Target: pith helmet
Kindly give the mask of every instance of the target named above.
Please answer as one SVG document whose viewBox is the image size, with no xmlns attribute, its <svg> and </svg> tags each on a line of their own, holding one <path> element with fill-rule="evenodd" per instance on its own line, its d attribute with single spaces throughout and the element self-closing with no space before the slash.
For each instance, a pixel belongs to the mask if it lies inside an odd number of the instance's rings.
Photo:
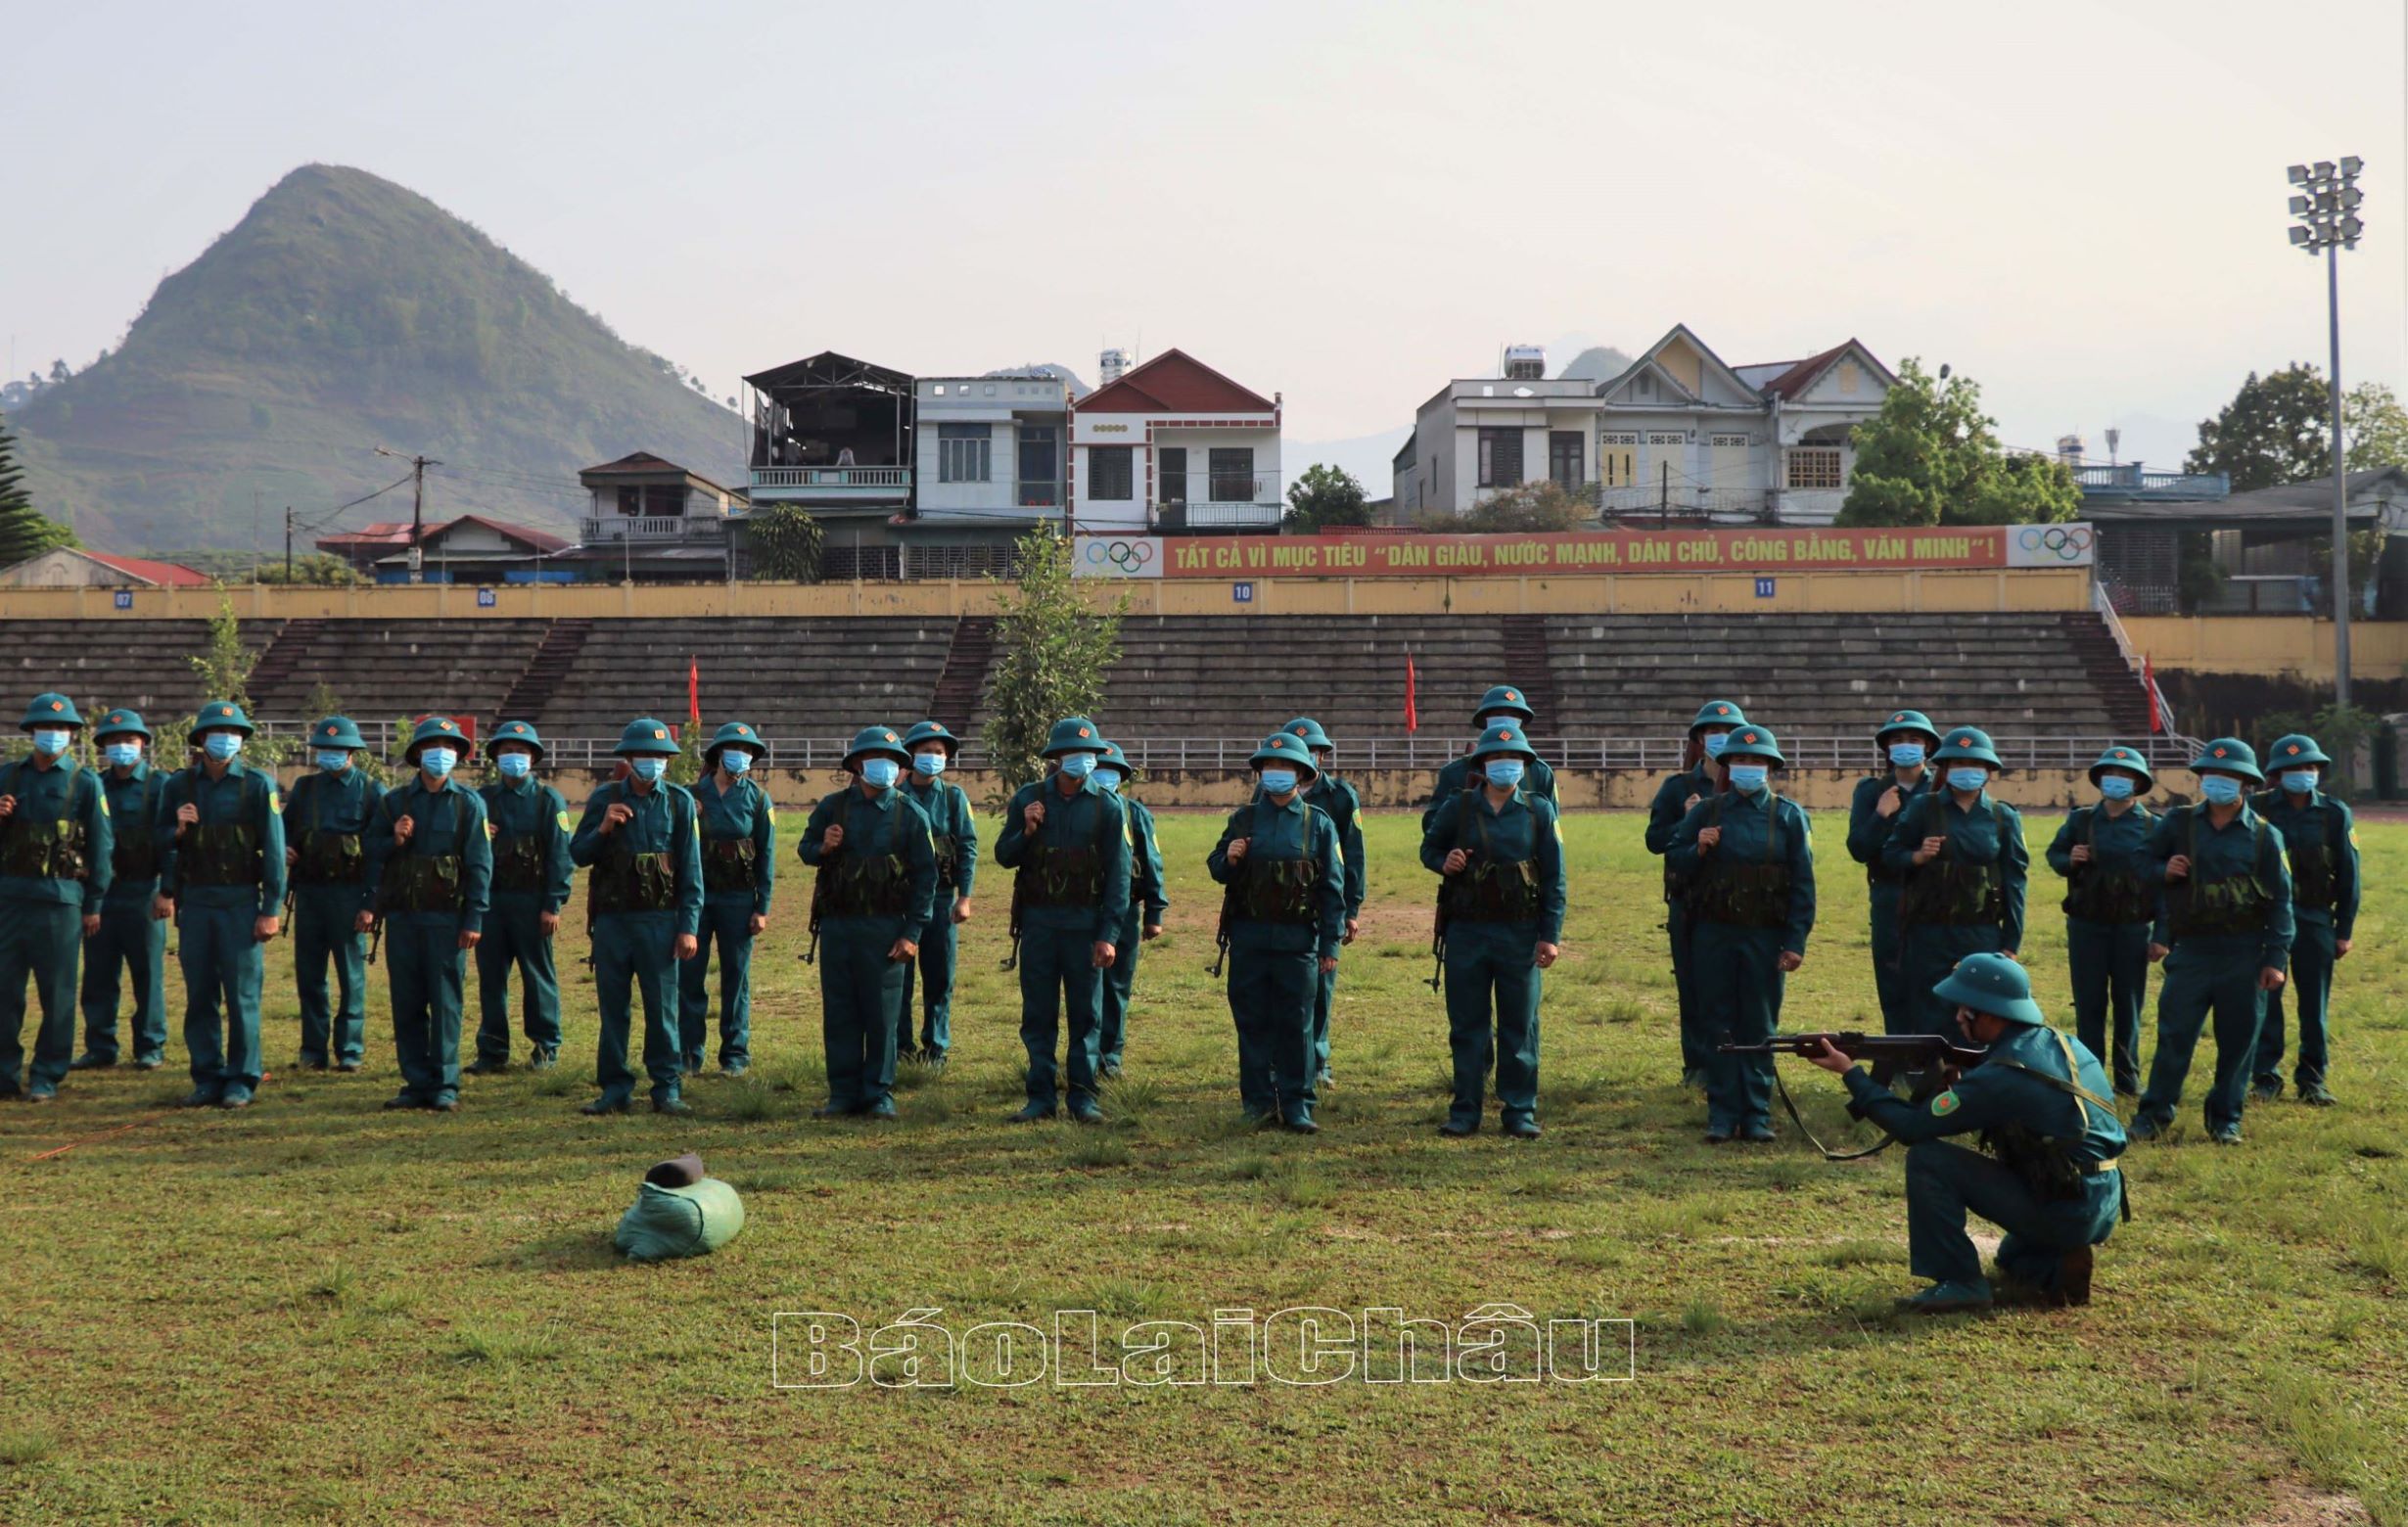
<svg viewBox="0 0 2408 1527">
<path fill-rule="evenodd" d="M 509 720 L 501 723 L 489 734 L 485 749 L 486 756 L 492 757 L 501 743 L 516 743 L 532 748 L 539 758 L 547 756 L 548 750 L 532 724 L 524 720 Z"/>
<path fill-rule="evenodd" d="M 71 699 L 63 693 L 47 692 L 35 697 L 28 707 L 23 724 L 23 729 L 67 727 L 81 728 L 83 722 Z"/>
<path fill-rule="evenodd" d="M 1109 742 L 1096 764 L 1097 770 L 1108 768 L 1119 771 L 1125 779 L 1134 778 L 1136 770 L 1127 758 L 1124 751 L 1117 742 Z"/>
<path fill-rule="evenodd" d="M 1088 717 L 1073 717 L 1059 720 L 1053 727 L 1042 755 L 1046 758 L 1054 758 L 1068 753 L 1085 751 L 1101 754 L 1107 746 L 1099 729 Z"/>
<path fill-rule="evenodd" d="M 1334 749 L 1334 744 L 1318 721 L 1311 717 L 1297 717 L 1284 725 L 1281 730 L 1302 740 L 1309 750 Z"/>
<path fill-rule="evenodd" d="M 1700 707 L 1689 729 L 1691 737 L 1708 728 L 1733 727 L 1746 724 L 1742 709 L 1735 702 L 1724 700 L 1710 700 Z"/>
<path fill-rule="evenodd" d="M 2140 750 L 2117 744 L 2107 748 L 2087 773 L 2092 784 L 2097 785 L 2104 770 L 2110 768 L 2121 769 L 2138 775 L 2144 792 L 2153 784 L 2153 774 Z"/>
<path fill-rule="evenodd" d="M 640 717 L 629 722 L 624 730 L 615 750 L 619 756 L 654 756 L 674 757 L 680 750 L 667 723 L 652 717 Z"/>
<path fill-rule="evenodd" d="M 148 740 L 154 736 L 137 712 L 121 708 L 110 711 L 101 719 L 94 731 L 95 742 L 102 742 L 114 735 L 138 735 Z"/>
<path fill-rule="evenodd" d="M 424 718 L 416 724 L 403 751 L 403 758 L 414 761 L 422 747 L 431 744 L 442 744 L 456 750 L 467 740 L 459 723 L 447 717 L 432 716 Z"/>
<path fill-rule="evenodd" d="M 1911 709 L 1897 711 L 1887 717 L 1876 730 L 1876 742 L 1885 743 L 1890 736 L 1903 732 L 1920 735 L 1927 739 L 1927 746 L 1936 749 L 1941 745 L 1941 736 L 1937 729 L 1922 713 Z"/>
<path fill-rule="evenodd" d="M 941 722 L 933 719 L 926 719 L 913 725 L 904 735 L 903 741 L 906 749 L 914 753 L 918 752 L 922 744 L 933 742 L 941 745 L 949 760 L 957 755 L 962 741 Z"/>
<path fill-rule="evenodd" d="M 1301 778 L 1316 777 L 1318 770 L 1309 749 L 1303 740 L 1286 731 L 1281 731 L 1265 738 L 1248 761 L 1257 768 L 1274 763 L 1298 768 Z"/>
<path fill-rule="evenodd" d="M 2200 753 L 2192 762 L 2191 768 L 2194 773 L 2218 771 L 2234 773 L 2251 782 L 2263 784 L 2264 778 L 2252 748 L 2239 738 L 2216 738 L 2202 744 Z"/>
<path fill-rule="evenodd" d="M 757 760 L 766 755 L 766 749 L 756 730 L 748 724 L 740 721 L 730 721 L 719 727 L 702 754 L 706 766 L 716 766 L 717 756 L 721 749 L 732 746 L 749 750 Z"/>
<path fill-rule="evenodd" d="M 248 736 L 254 733 L 255 728 L 241 706 L 230 701 L 210 701 L 199 709 L 187 737 L 188 742 L 197 742 L 206 731 L 232 730 Z"/>
<path fill-rule="evenodd" d="M 2308 765 L 2330 765 L 2333 762 L 2312 737 L 2304 734 L 2292 734 L 2279 739 L 2269 748 L 2267 764 L 2278 771 L 2288 768 Z"/>
<path fill-rule="evenodd" d="M 1522 690 L 1514 686 L 1502 684 L 1489 688 L 1474 712 L 1475 722 L 1491 715 L 1512 714 L 1526 720 L 1535 719 L 1535 713 Z"/>
<path fill-rule="evenodd" d="M 310 744 L 313 748 L 351 751 L 365 750 L 368 746 L 351 719 L 341 716 L 330 716 L 313 724 L 310 730 Z"/>
<path fill-rule="evenodd" d="M 853 771 L 857 761 L 871 755 L 894 758 L 901 765 L 908 766 L 909 757 L 901 732 L 895 728 L 884 724 L 874 724 L 860 730 L 853 740 L 844 759 L 843 765 L 847 771 Z"/>
<path fill-rule="evenodd" d="M 1474 764 L 1491 757 L 1515 756 L 1533 762 L 1538 762 L 1538 756 L 1527 738 L 1525 727 L 1514 721 L 1488 727 L 1473 748 L 1470 758 Z"/>
<path fill-rule="evenodd" d="M 1986 764 L 1997 768 L 2005 767 L 1988 734 L 1977 727 L 1962 726 L 1952 729 L 1946 734 L 1941 747 L 1931 756 L 1931 763 L 1942 764 L 1959 762 Z"/>
<path fill-rule="evenodd" d="M 1764 759 L 1776 767 L 1785 767 L 1785 759 L 1780 751 L 1777 737 L 1769 727 L 1753 722 L 1744 724 L 1730 734 L 1725 744 L 1721 760 L 1726 765 L 1736 759 L 1744 757 Z"/>
<path fill-rule="evenodd" d="M 2024 1025 L 2044 1026 L 2047 1020 L 2040 1006 L 2030 996 L 2030 977 L 2022 966 L 2001 954 L 1984 952 L 1967 955 L 1932 991 L 1942 999 Z"/>
</svg>

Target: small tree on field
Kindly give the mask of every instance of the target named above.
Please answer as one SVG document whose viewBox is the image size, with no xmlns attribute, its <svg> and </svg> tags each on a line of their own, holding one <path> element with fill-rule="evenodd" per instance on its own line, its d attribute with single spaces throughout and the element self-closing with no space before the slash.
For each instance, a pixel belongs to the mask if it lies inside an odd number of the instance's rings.
<svg viewBox="0 0 2408 1527">
<path fill-rule="evenodd" d="M 201 683 L 203 701 L 230 700 L 250 716 L 254 708 L 247 682 L 258 657 L 246 647 L 231 597 L 221 582 L 219 609 L 208 621 L 208 642 L 203 651 L 187 658 Z M 290 761 L 298 751 L 292 740 L 271 738 L 263 733 L 255 733 L 244 748 L 248 761 L 272 769 Z M 255 726 L 260 718 L 252 715 Z"/>
<path fill-rule="evenodd" d="M 1108 612 L 1093 611 L 1073 580 L 1071 542 L 1042 525 L 1023 535 L 1015 550 L 1020 571 L 1015 590 L 997 599 L 996 661 L 991 695 L 992 712 L 982 737 L 998 780 L 998 792 L 989 806 L 999 810 L 1019 787 L 1042 776 L 1042 751 L 1054 722 L 1072 715 L 1092 715 L 1103 699 L 1105 671 L 1119 655 L 1118 630 L 1129 604 L 1125 592 Z"/>
</svg>

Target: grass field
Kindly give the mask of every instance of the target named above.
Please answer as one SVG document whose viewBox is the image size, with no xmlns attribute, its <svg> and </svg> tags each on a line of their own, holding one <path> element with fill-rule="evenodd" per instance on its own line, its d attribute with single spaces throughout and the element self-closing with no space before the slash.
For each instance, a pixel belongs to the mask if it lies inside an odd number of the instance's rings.
<svg viewBox="0 0 2408 1527">
<path fill-rule="evenodd" d="M 2192 1093 L 2174 1137 L 2127 1157 L 2137 1216 L 2104 1250 L 2091 1308 L 1907 1321 L 1887 1302 L 1908 1290 L 1898 1154 L 1829 1166 L 1803 1145 L 1706 1147 L 1700 1102 L 1681 1091 L 1654 870 L 1632 815 L 1571 818 L 1572 913 L 1545 1009 L 1541 1142 L 1444 1141 L 1444 1015 L 1425 987 L 1428 887 L 1407 816 L 1370 821 L 1372 902 L 1339 988 L 1334 1088 L 1315 1139 L 1240 1130 L 1227 1003 L 1206 975 L 1217 898 L 1201 866 L 1217 818 L 1163 818 L 1176 908 L 1141 971 L 1129 1066 L 1102 1129 L 1004 1124 L 1020 1097 L 1015 978 L 997 969 L 1008 882 L 992 868 L 965 949 L 951 1069 L 905 1078 L 899 1125 L 810 1122 L 821 1088 L 815 974 L 798 962 L 807 882 L 792 878 L 756 964 L 754 1076 L 696 1084 L 697 1119 L 582 1119 L 595 1030 L 579 942 L 563 929 L 570 1043 L 559 1073 L 472 1080 L 456 1117 L 379 1112 L 395 1080 L 382 969 L 370 1006 L 370 1068 L 358 1077 L 291 1073 L 298 1034 L 286 941 L 270 951 L 266 1087 L 247 1114 L 175 1114 L 181 1070 L 74 1076 L 55 1108 L 0 1110 L 0 1147 L 19 1173 L 0 1210 L 0 1514 L 11 1520 L 413 1520 L 1500 1521 L 1686 1523 L 2408 1523 L 2408 826 L 2365 827 L 2370 897 L 2336 1016 L 2339 1109 L 2251 1108 L 2244 1150 L 2206 1145 Z M 1637 1321 L 1637 1382 L 1603 1385 L 773 1390 L 770 1319 L 776 1311 L 850 1311 L 868 1328 L 929 1306 L 949 1328 L 1092 1307 L 1107 1324 L 1310 1304 L 1453 1318 L 1491 1302 Z M 748 1228 L 718 1256 L 648 1268 L 622 1264 L 608 1238 L 645 1165 L 691 1145 L 746 1194 Z M 1873 1021 L 1861 882 L 1825 816 L 1822 922 L 1785 1008 L 1789 1027 Z M 2070 1022 L 2053 877 L 2039 877 L 2028 958 L 2054 1013 Z M 1832 1080 L 1792 1061 L 1788 1077 L 1817 1130 L 1849 1134 Z"/>
</svg>

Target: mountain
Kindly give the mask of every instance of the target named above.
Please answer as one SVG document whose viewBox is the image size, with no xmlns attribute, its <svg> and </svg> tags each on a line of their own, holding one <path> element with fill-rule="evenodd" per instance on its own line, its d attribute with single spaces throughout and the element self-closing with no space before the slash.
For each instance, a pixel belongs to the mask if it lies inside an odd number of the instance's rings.
<svg viewBox="0 0 2408 1527">
<path fill-rule="evenodd" d="M 1601 381 L 1618 376 L 1632 365 L 1632 357 L 1612 347 L 1589 347 L 1558 370 L 1557 378 Z"/>
<path fill-rule="evenodd" d="M 191 264 L 163 280 L 116 351 L 36 394 L 14 416 L 36 503 L 101 549 L 156 552 L 279 544 L 286 504 L 305 523 L 406 474 L 406 464 L 375 456 L 374 446 L 431 456 L 426 512 L 431 521 L 473 512 L 562 532 L 583 511 L 576 470 L 646 449 L 724 483 L 743 470 L 743 419 L 696 391 L 667 359 L 622 342 L 600 319 L 571 302 L 546 276 L 419 194 L 355 168 L 311 164 L 289 173 Z M 407 487 L 345 514 L 337 528 L 410 516 Z"/>
</svg>

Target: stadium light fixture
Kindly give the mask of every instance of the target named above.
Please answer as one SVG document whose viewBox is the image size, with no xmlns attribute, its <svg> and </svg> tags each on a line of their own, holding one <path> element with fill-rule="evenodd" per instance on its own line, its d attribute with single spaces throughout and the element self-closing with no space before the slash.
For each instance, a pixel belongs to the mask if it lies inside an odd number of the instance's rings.
<svg viewBox="0 0 2408 1527">
<path fill-rule="evenodd" d="M 2333 473 L 2332 587 L 2335 627 L 2335 704 L 2343 709 L 2350 704 L 2349 574 L 2347 504 L 2339 315 L 2338 255 L 2342 249 L 2355 249 L 2366 225 L 2357 212 L 2365 198 L 2355 183 L 2365 162 L 2352 156 L 2287 167 L 2288 182 L 2307 193 L 2289 198 L 2289 211 L 2296 221 L 2287 230 L 2290 245 L 2313 255 L 2323 254 L 2327 263 Z"/>
</svg>

